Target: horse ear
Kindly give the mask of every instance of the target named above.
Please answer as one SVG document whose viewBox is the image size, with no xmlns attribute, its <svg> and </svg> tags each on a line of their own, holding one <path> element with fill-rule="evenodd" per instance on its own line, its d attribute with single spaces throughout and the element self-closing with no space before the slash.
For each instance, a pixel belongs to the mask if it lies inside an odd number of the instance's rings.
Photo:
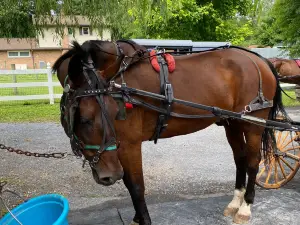
<svg viewBox="0 0 300 225">
<path fill-rule="evenodd" d="M 78 86 L 82 85 L 84 81 L 83 71 L 82 67 L 83 68 L 81 61 L 81 56 L 79 55 L 74 55 L 70 60 L 68 67 L 68 74 L 70 79 L 74 84 L 74 85 Z"/>
</svg>

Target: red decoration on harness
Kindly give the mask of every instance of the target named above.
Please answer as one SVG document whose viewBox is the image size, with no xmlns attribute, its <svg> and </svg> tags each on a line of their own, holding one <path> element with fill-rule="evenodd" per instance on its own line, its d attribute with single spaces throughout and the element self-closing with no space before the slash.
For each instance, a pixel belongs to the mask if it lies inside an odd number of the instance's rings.
<svg viewBox="0 0 300 225">
<path fill-rule="evenodd" d="M 131 103 L 125 103 L 125 108 L 128 109 L 132 109 L 133 108 L 133 104 Z"/>
<path fill-rule="evenodd" d="M 165 59 L 167 63 L 169 72 L 172 73 L 175 69 L 175 60 L 173 56 L 169 54 L 165 53 L 161 55 L 165 58 Z M 153 50 L 150 52 L 151 60 L 150 58 L 151 64 L 156 71 L 159 72 L 160 72 L 160 67 L 157 59 L 156 52 L 157 51 Z"/>
<path fill-rule="evenodd" d="M 298 67 L 300 67 L 300 59 L 295 59 L 296 64 L 297 62 Z"/>
</svg>

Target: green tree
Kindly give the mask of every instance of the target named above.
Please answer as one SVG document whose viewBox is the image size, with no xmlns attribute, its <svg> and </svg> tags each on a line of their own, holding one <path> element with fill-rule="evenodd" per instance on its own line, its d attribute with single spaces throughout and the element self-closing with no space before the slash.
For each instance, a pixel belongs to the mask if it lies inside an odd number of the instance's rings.
<svg viewBox="0 0 300 225">
<path fill-rule="evenodd" d="M 195 41 L 230 41 L 236 44 L 242 44 L 252 33 L 251 21 L 253 21 L 251 14 L 256 7 L 252 0 L 159 0 L 49 0 L 2 0 L 4 3 L 4 7 L 0 8 L 0 12 L 8 14 L 14 11 L 27 16 L 27 25 L 31 29 L 23 29 L 25 26 L 12 18 L 4 18 L 5 30 L 0 27 L 2 36 L 7 37 L 26 37 L 31 35 L 35 32 L 41 32 L 43 27 L 50 21 L 52 24 L 56 24 L 56 31 L 58 35 L 63 35 L 65 30 L 65 23 L 64 16 L 67 16 L 76 23 L 77 21 L 76 15 L 84 15 L 91 21 L 93 29 L 99 29 L 108 28 L 112 31 L 113 39 L 126 38 L 149 38 L 172 39 L 191 39 Z M 36 23 L 32 24 L 30 18 L 29 14 L 33 14 Z M 19 7 L 14 10 L 12 5 Z M 20 5 L 24 5 L 21 9 Z M 21 19 L 22 22 L 26 21 Z"/>
<path fill-rule="evenodd" d="M 62 35 L 64 32 L 64 27 L 67 26 L 63 16 L 68 15 L 69 19 L 77 23 L 76 15 L 85 15 L 91 22 L 93 27 L 101 29 L 105 26 L 108 26 L 115 29 L 121 29 L 121 24 L 124 25 L 130 23 L 128 11 L 130 9 L 137 6 L 139 7 L 138 16 L 141 19 L 154 5 L 160 5 L 162 15 L 166 0 L 81 0 L 18 0 L 1 0 L 0 15 L 1 26 L 0 29 L 2 37 L 26 37 L 31 35 L 31 31 L 42 32 L 42 27 L 50 21 L 56 25 L 56 30 L 57 34 Z M 35 23 L 31 23 L 30 14 L 31 12 L 33 14 Z M 27 24 L 30 28 L 30 33 L 26 28 Z M 28 23 L 25 22 L 27 19 Z"/>
<path fill-rule="evenodd" d="M 253 40 L 258 44 L 266 46 L 273 46 L 283 41 L 282 33 L 280 28 L 276 26 L 275 20 L 276 22 L 276 18 L 270 13 L 270 15 L 266 17 L 255 27 L 254 32 L 254 36 Z"/>
<path fill-rule="evenodd" d="M 275 19 L 273 26 L 273 28 L 280 32 L 280 34 L 282 41 L 287 47 L 292 57 L 300 57 L 300 30 L 299 25 L 300 15 L 299 11 L 300 7 L 300 0 L 276 0 L 272 12 L 272 14 Z"/>
<path fill-rule="evenodd" d="M 8 1 L 4 1 L 0 8 L 0 38 L 11 38 L 34 37 L 35 33 L 34 28 L 32 24 L 32 13 L 34 12 L 34 8 L 32 6 L 31 2 L 27 1 L 18 1 L 13 4 Z"/>
<path fill-rule="evenodd" d="M 272 8 L 274 3 L 274 0 L 253 0 L 253 2 L 252 6 L 251 11 L 249 14 L 250 18 L 251 17 L 253 24 L 254 25 L 259 25 L 261 21 L 267 17 L 268 17 L 268 14 Z"/>
<path fill-rule="evenodd" d="M 131 9 L 129 13 L 133 19 L 132 25 L 123 32 L 124 37 L 131 37 L 138 38 L 142 37 L 147 38 L 176 39 L 191 39 L 195 41 L 199 40 L 210 41 L 231 41 L 237 44 L 243 42 L 243 36 L 252 35 L 250 27 L 247 19 L 244 19 L 251 8 L 251 0 L 242 1 L 232 0 L 221 1 L 201 0 L 179 0 L 175 1 L 167 0 L 167 6 L 164 17 L 160 13 L 160 7 L 156 6 L 147 12 L 146 16 L 139 18 L 138 15 L 138 8 L 136 7 Z"/>
</svg>

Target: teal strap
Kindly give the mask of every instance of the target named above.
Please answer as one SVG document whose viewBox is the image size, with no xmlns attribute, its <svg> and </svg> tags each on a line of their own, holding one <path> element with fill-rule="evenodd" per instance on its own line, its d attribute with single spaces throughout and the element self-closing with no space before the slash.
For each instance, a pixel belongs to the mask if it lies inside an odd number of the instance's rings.
<svg viewBox="0 0 300 225">
<path fill-rule="evenodd" d="M 84 149 L 89 150 L 100 150 L 101 146 L 97 145 L 86 145 L 85 144 Z"/>
<path fill-rule="evenodd" d="M 97 145 L 85 145 L 84 148 L 86 150 L 95 150 L 99 151 L 101 148 L 101 146 Z M 108 151 L 112 151 L 117 149 L 117 146 L 116 145 L 113 145 L 109 146 L 104 150 Z M 74 134 L 75 139 L 78 140 L 78 137 Z"/>
<path fill-rule="evenodd" d="M 64 81 L 64 86 L 65 88 L 66 84 L 68 78 L 68 74 L 67 74 Z"/>
<path fill-rule="evenodd" d="M 117 146 L 116 145 L 113 145 L 109 146 L 104 150 L 109 151 L 116 150 L 117 148 Z"/>
<path fill-rule="evenodd" d="M 98 152 L 101 148 L 101 146 L 97 145 L 85 145 L 84 148 L 86 150 L 98 150 Z M 109 146 L 104 150 L 108 151 L 112 151 L 117 149 L 117 146 L 116 145 L 113 145 Z"/>
</svg>

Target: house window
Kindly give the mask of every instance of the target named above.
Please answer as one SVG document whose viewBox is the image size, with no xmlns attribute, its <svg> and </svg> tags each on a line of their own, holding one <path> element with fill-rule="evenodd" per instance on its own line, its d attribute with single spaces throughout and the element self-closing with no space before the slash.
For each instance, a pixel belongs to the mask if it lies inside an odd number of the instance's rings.
<svg viewBox="0 0 300 225">
<path fill-rule="evenodd" d="M 40 61 L 39 63 L 40 65 L 40 69 L 44 69 L 47 68 L 46 63 L 44 61 Z"/>
<path fill-rule="evenodd" d="M 19 52 L 21 58 L 22 57 L 29 57 L 30 55 L 30 53 L 28 52 Z"/>
<path fill-rule="evenodd" d="M 30 52 L 28 51 L 9 51 L 8 53 L 8 57 L 11 58 L 26 57 L 30 57 Z"/>
<path fill-rule="evenodd" d="M 83 35 L 90 35 L 90 28 L 88 27 L 81 27 L 80 30 L 80 34 Z"/>
<path fill-rule="evenodd" d="M 73 34 L 73 29 L 70 27 L 68 27 L 68 34 L 71 35 Z"/>
<path fill-rule="evenodd" d="M 18 57 L 18 52 L 8 52 L 8 56 L 11 57 Z"/>
</svg>

